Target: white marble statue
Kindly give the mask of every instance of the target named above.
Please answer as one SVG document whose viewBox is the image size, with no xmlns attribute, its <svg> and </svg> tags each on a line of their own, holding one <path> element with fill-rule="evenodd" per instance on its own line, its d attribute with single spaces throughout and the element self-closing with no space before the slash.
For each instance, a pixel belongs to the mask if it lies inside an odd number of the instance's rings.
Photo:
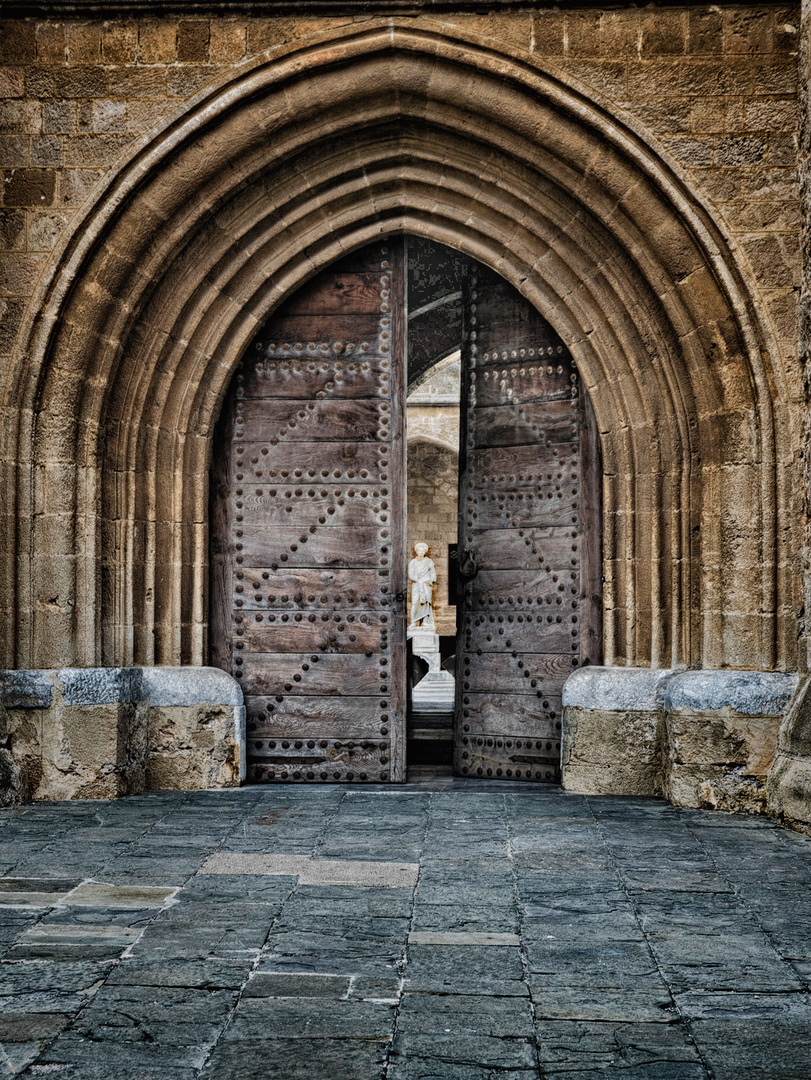
<svg viewBox="0 0 811 1080">
<path fill-rule="evenodd" d="M 437 581 L 434 562 L 427 557 L 428 545 L 424 543 L 417 543 L 414 547 L 415 557 L 408 564 L 408 575 L 412 583 L 411 616 L 410 629 L 420 628 L 425 631 L 436 631 L 432 607 L 433 584 Z"/>
</svg>

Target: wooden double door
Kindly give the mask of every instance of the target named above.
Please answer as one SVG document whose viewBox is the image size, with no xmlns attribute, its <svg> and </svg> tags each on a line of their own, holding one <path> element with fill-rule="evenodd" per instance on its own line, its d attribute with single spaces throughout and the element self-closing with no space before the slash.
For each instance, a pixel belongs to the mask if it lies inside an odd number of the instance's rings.
<svg viewBox="0 0 811 1080">
<path fill-rule="evenodd" d="M 357 251 L 314 277 L 270 318 L 239 365 L 215 439 L 212 466 L 211 658 L 240 681 L 247 705 L 248 773 L 250 782 L 396 782 L 406 780 L 406 506 L 405 401 L 408 376 L 408 262 L 405 237 L 392 237 Z M 576 666 L 599 659 L 599 475 L 594 427 L 570 354 L 548 323 L 496 273 L 467 260 L 460 273 L 462 366 L 455 772 L 461 775 L 555 782 L 559 775 L 562 684 Z M 427 314 L 420 310 L 420 362 L 424 364 Z"/>
</svg>

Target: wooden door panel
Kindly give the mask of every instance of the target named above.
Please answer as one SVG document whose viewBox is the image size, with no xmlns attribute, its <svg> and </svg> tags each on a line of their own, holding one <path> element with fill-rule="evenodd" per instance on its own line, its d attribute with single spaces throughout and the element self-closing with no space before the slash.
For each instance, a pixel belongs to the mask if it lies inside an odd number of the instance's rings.
<svg viewBox="0 0 811 1080">
<path fill-rule="evenodd" d="M 329 522 L 330 526 L 354 527 L 360 525 L 385 527 L 390 518 L 389 488 L 349 485 L 322 487 L 293 478 L 292 486 L 286 483 L 247 488 L 240 497 L 243 518 L 247 526 L 261 522 L 262 526 L 287 526 L 304 524 L 309 532 L 311 526 L 323 528 Z M 306 495 L 306 504 L 301 503 Z"/>
<path fill-rule="evenodd" d="M 245 364 L 244 400 L 263 397 L 299 400 L 308 400 L 369 398 L 388 393 L 392 360 L 385 356 L 376 356 L 358 346 L 336 354 L 331 347 L 321 346 L 311 351 L 305 346 L 298 350 L 291 346 L 288 353 L 276 359 L 265 357 L 276 355 L 263 346 L 255 362 Z"/>
<path fill-rule="evenodd" d="M 374 664 L 364 665 L 350 665 L 340 654 L 313 654 L 309 653 L 295 653 L 245 655 L 240 682 L 248 698 L 280 695 L 309 696 L 332 696 L 341 700 L 357 696 L 388 695 L 391 681 L 387 677 L 389 669 L 381 669 Z M 340 705 L 342 715 L 352 715 L 348 705 Z M 249 700 L 247 704 L 253 716 L 255 712 L 253 701 Z M 385 708 L 391 713 L 388 703 Z"/>
<path fill-rule="evenodd" d="M 477 364 L 476 389 L 478 407 L 495 407 L 507 404 L 526 402 L 536 402 L 540 399 L 549 402 L 571 400 L 571 371 L 568 364 L 547 365 L 519 360 L 504 365 L 482 362 Z"/>
<path fill-rule="evenodd" d="M 558 514 L 549 513 L 546 520 L 550 522 L 558 521 L 557 535 L 551 535 L 554 526 L 550 524 L 541 529 L 521 528 L 521 522 L 517 521 L 506 529 L 478 530 L 470 529 L 468 534 L 473 537 L 479 557 L 478 562 L 482 567 L 498 565 L 501 570 L 522 568 L 539 573 L 546 565 L 553 566 L 551 559 L 556 555 L 560 555 L 560 562 L 556 562 L 554 572 L 564 576 L 567 571 L 566 565 L 569 561 L 568 572 L 574 572 L 577 578 L 576 568 L 566 556 L 567 551 L 575 541 L 571 537 L 574 527 L 571 521 L 572 515 L 561 508 Z M 502 521 L 509 519 L 505 512 Z"/>
<path fill-rule="evenodd" d="M 549 472 L 554 471 L 550 463 L 554 461 L 560 471 L 566 468 L 573 469 L 572 463 L 578 460 L 576 444 L 569 443 L 545 444 L 540 450 L 538 445 L 490 448 L 472 451 L 468 456 L 468 466 L 480 481 L 483 489 L 487 484 L 501 486 L 508 490 L 519 490 L 523 488 L 536 486 L 547 481 Z"/>
<path fill-rule="evenodd" d="M 380 471 L 386 472 L 388 464 L 388 449 L 384 444 L 353 441 L 337 442 L 296 442 L 281 440 L 274 446 L 267 441 L 256 442 L 246 439 L 244 443 L 244 460 L 248 460 L 248 465 L 244 465 L 244 484 L 252 484 L 254 479 L 265 482 L 278 477 L 283 479 L 300 470 L 299 476 L 307 477 L 311 469 L 318 478 L 346 479 L 365 478 L 370 475 L 379 476 Z M 258 458 L 258 466 L 251 468 L 253 456 Z M 262 454 L 263 449 L 273 453 Z"/>
<path fill-rule="evenodd" d="M 586 415 L 576 370 L 568 351 L 546 321 L 521 297 L 493 273 L 480 267 L 464 297 L 465 334 L 463 346 L 463 454 L 459 517 L 461 564 L 469 575 L 462 589 L 455 736 L 455 768 L 463 775 L 546 781 L 558 779 L 561 732 L 561 692 L 566 678 L 584 658 L 584 639 L 594 648 L 592 595 L 598 588 L 593 578 L 599 557 L 584 558 L 584 545 L 599 534 L 593 511 L 600 499 L 583 500 L 582 483 L 596 484 L 594 461 L 584 459 L 581 445 Z"/>
<path fill-rule="evenodd" d="M 579 590 L 576 585 L 570 585 L 571 579 L 566 573 L 550 573 L 545 570 L 544 563 L 547 558 L 554 561 L 559 566 L 572 550 L 571 538 L 567 537 L 562 543 L 556 544 L 547 542 L 536 556 L 535 575 L 527 574 L 525 567 L 480 571 L 477 577 L 477 597 L 483 610 L 508 606 L 513 613 L 522 608 L 537 614 L 552 607 L 552 614 L 559 614 L 573 603 L 576 609 Z M 525 595 L 521 589 L 531 590 L 531 595 Z"/>
<path fill-rule="evenodd" d="M 558 695 L 548 695 L 541 699 L 534 694 L 510 694 L 510 737 L 533 738 L 551 741 L 560 749 L 560 729 L 555 722 L 560 718 L 562 697 Z M 488 693 L 463 693 L 462 703 L 463 733 L 482 734 L 504 734 L 504 705 L 500 690 L 492 690 Z M 542 704 L 542 700 L 547 703 L 545 708 Z"/>
<path fill-rule="evenodd" d="M 330 269 L 319 274 L 292 296 L 285 304 L 286 314 L 297 315 L 306 314 L 324 317 L 331 315 L 343 315 L 348 312 L 359 313 L 367 312 L 379 318 L 381 295 L 384 287 L 380 280 L 381 269 L 379 265 L 375 270 L 363 272 L 350 270 L 336 272 Z"/>
<path fill-rule="evenodd" d="M 261 400 L 253 399 L 245 402 L 243 413 L 247 427 L 254 441 L 264 445 L 274 438 L 288 442 L 325 441 L 335 442 L 346 438 L 349 432 L 354 441 L 373 441 L 377 439 L 381 425 L 387 426 L 389 418 L 388 406 L 384 400 L 358 398 L 354 399 L 306 401 L 291 399 Z"/>
<path fill-rule="evenodd" d="M 578 637 L 573 636 L 572 625 L 564 622 L 558 623 L 554 620 L 550 623 L 545 615 L 533 615 L 487 616 L 474 614 L 466 625 L 463 637 L 464 651 L 501 652 L 535 652 L 541 646 L 554 653 L 568 652 L 577 659 L 579 646 Z"/>
<path fill-rule="evenodd" d="M 571 671 L 571 655 L 566 653 L 548 654 L 525 652 L 489 652 L 483 650 L 481 654 L 476 654 L 475 662 L 469 655 L 467 664 L 458 671 L 463 691 L 489 693 L 495 688 L 502 693 L 532 693 L 547 686 L 558 687 L 561 677 L 567 678 Z"/>
<path fill-rule="evenodd" d="M 297 740 L 284 746 L 283 741 L 254 739 L 247 745 L 256 782 L 291 781 L 319 781 L 379 782 L 391 779 L 390 744 L 386 741 L 375 743 L 370 741 L 314 740 Z M 308 746 L 310 741 L 316 744 L 312 747 Z M 296 742 L 302 742 L 302 746 L 296 746 Z"/>
<path fill-rule="evenodd" d="M 241 681 L 247 709 L 248 777 L 256 782 L 399 780 L 405 777 L 405 604 L 394 602 L 405 578 L 403 243 L 395 239 L 364 248 L 315 277 L 273 315 L 249 348 L 238 372 L 221 427 L 227 435 L 227 475 L 218 474 L 217 490 L 227 490 L 226 506 L 216 514 L 216 567 L 227 596 L 213 606 L 223 640 L 211 652 Z"/>
<path fill-rule="evenodd" d="M 521 539 L 526 539 L 532 531 L 532 543 L 547 543 L 552 540 L 552 532 L 566 526 L 573 532 L 577 524 L 577 494 L 574 488 L 561 486 L 561 491 L 550 490 L 536 493 L 519 489 L 509 494 L 484 494 L 469 506 L 469 524 L 477 531 L 483 533 L 482 539 L 485 543 L 490 533 L 503 529 L 511 534 L 514 527 L 528 530 Z"/>
<path fill-rule="evenodd" d="M 310 534 L 308 525 L 267 528 L 244 525 L 236 549 L 243 553 L 244 568 L 272 566 L 286 563 L 302 567 L 345 567 L 372 568 L 381 565 L 380 548 L 385 545 L 389 551 L 386 537 L 381 537 L 381 532 L 390 533 L 388 529 L 354 526 L 325 528 Z"/>
<path fill-rule="evenodd" d="M 329 570 L 319 567 L 274 571 L 270 568 L 255 568 L 245 579 L 244 593 L 238 598 L 243 601 L 239 606 L 246 611 L 288 610 L 309 611 L 316 606 L 330 611 L 361 608 L 367 612 L 391 607 L 392 600 L 387 583 L 389 575 L 378 570 L 344 569 Z"/>
<path fill-rule="evenodd" d="M 255 722 L 251 735 L 258 738 L 321 738 L 325 720 L 329 721 L 335 736 L 346 739 L 361 738 L 377 738 L 380 734 L 380 722 L 377 698 L 360 696 L 335 698 L 327 695 L 321 696 L 309 695 L 296 697 L 288 696 L 280 703 L 275 702 L 275 698 L 254 696 Z"/>
<path fill-rule="evenodd" d="M 343 353 L 348 345 L 354 346 L 352 351 L 371 345 L 378 337 L 379 313 L 339 313 L 323 315 L 307 314 L 288 314 L 278 316 L 273 322 L 272 337 L 268 338 L 266 348 L 269 353 L 284 353 L 286 344 L 290 351 L 306 355 L 315 354 L 327 347 L 332 348 L 333 342 L 340 341 L 344 346 Z"/>
<path fill-rule="evenodd" d="M 460 738 L 458 755 L 463 771 L 494 779 L 509 779 L 553 782 L 559 774 L 559 744 L 549 739 L 526 738 L 520 735 L 499 737 L 494 733 L 489 737 L 485 736 L 465 735 Z"/>
<path fill-rule="evenodd" d="M 566 400 L 547 402 L 512 403 L 490 407 L 479 407 L 478 421 L 488 429 L 488 442 L 491 447 L 525 445 L 528 441 L 537 442 L 542 446 L 546 443 L 559 446 L 571 440 L 572 427 L 577 425 L 577 401 L 572 401 L 568 387 Z M 551 454 L 538 456 L 551 464 L 553 459 Z"/>
<path fill-rule="evenodd" d="M 243 642 L 246 653 L 297 653 L 314 650 L 323 653 L 352 653 L 365 652 L 370 649 L 379 650 L 385 643 L 381 641 L 381 626 L 364 624 L 358 621 L 347 624 L 336 625 L 331 618 L 312 616 L 316 621 L 307 621 L 307 616 L 286 614 L 278 617 L 279 621 L 271 625 L 253 625 L 245 631 Z M 294 618 L 303 619 L 295 623 Z"/>
</svg>

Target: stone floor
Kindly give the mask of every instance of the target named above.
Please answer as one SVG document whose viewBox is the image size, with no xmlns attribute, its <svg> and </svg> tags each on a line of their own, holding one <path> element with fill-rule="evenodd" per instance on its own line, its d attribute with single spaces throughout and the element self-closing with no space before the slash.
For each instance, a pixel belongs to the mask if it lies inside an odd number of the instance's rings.
<svg viewBox="0 0 811 1080">
<path fill-rule="evenodd" d="M 134 797 L 119 801 L 48 804 L 0 812 L 0 911 L 2 957 L 0 1075 L 95 1080 L 274 1078 L 318 1080 L 529 1080 L 533 1078 L 623 1080 L 808 1080 L 811 1075 L 811 840 L 763 820 L 676 809 L 655 800 L 583 797 L 540 786 L 447 780 L 402 788 L 286 787 Z"/>
</svg>

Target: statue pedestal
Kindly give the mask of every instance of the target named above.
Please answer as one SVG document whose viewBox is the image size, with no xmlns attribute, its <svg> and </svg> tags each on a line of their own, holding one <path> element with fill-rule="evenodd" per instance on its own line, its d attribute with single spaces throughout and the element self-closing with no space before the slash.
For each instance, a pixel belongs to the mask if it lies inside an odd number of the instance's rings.
<svg viewBox="0 0 811 1080">
<path fill-rule="evenodd" d="M 438 651 L 439 649 L 439 635 L 430 629 L 425 629 L 418 627 L 409 626 L 407 632 L 407 637 L 411 640 L 413 652 L 419 655 L 424 653 Z"/>
<path fill-rule="evenodd" d="M 413 654 L 419 656 L 429 664 L 429 675 L 441 673 L 441 662 L 439 636 L 431 630 L 424 630 L 419 627 L 409 628 L 407 633 L 412 643 Z"/>
</svg>

